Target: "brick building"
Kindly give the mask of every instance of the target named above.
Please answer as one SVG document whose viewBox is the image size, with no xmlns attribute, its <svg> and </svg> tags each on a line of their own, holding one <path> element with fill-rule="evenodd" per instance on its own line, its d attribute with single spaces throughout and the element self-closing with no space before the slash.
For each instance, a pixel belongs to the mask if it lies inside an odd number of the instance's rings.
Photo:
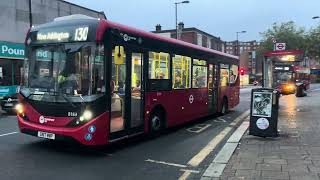
<svg viewBox="0 0 320 180">
<path fill-rule="evenodd" d="M 195 27 L 185 28 L 183 23 L 179 23 L 178 27 L 178 35 L 179 33 L 178 39 L 194 44 L 198 45 L 212 49 L 224 52 L 225 50 L 224 45 L 226 44 L 220 38 L 212 35 L 196 28 Z M 172 38 L 176 38 L 177 37 L 176 33 L 176 29 L 163 30 L 161 29 L 161 25 L 158 24 L 155 31 L 152 31 L 152 32 L 160 35 L 166 37 Z"/>
<path fill-rule="evenodd" d="M 240 56 L 240 67 L 244 68 L 245 70 L 245 74 L 244 78 L 246 78 L 244 81 L 251 83 L 255 80 L 259 80 L 262 76 L 262 59 L 257 58 L 256 51 L 260 43 L 255 40 L 251 41 L 247 41 L 247 42 L 236 41 L 226 42 L 225 45 L 225 52 L 229 54 Z"/>
</svg>

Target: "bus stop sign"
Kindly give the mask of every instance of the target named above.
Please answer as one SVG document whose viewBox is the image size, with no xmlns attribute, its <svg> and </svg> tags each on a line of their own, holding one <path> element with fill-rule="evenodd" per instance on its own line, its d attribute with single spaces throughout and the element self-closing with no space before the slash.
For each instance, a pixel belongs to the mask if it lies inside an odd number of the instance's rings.
<svg viewBox="0 0 320 180">
<path fill-rule="evenodd" d="M 286 49 L 286 44 L 284 43 L 276 43 L 275 47 L 277 48 L 274 50 L 278 51 L 281 51 Z"/>
</svg>

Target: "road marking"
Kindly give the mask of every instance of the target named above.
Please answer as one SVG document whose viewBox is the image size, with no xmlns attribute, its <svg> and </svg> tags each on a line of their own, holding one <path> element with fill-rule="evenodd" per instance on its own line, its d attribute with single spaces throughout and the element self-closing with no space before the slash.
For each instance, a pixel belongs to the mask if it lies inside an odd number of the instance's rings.
<svg viewBox="0 0 320 180">
<path fill-rule="evenodd" d="M 188 172 L 186 171 L 193 173 L 197 173 L 195 174 L 200 173 L 200 171 L 187 169 L 180 169 L 180 171 L 181 171 Z"/>
<path fill-rule="evenodd" d="M 248 121 L 244 121 L 237 129 L 227 141 L 227 142 L 219 152 L 212 162 L 203 174 L 201 179 L 210 178 L 219 178 L 222 174 L 227 164 L 232 156 L 238 145 L 241 138 L 249 126 L 249 122 Z"/>
<path fill-rule="evenodd" d="M 186 180 L 191 174 L 191 172 L 190 171 L 186 171 L 177 179 L 180 180 Z"/>
<path fill-rule="evenodd" d="M 213 121 L 216 122 L 224 122 L 222 123 L 228 122 L 226 120 L 220 117 L 219 117 L 215 120 Z"/>
<path fill-rule="evenodd" d="M 1 134 L 0 137 L 14 134 L 17 134 L 19 132 L 10 132 L 12 133 Z"/>
<path fill-rule="evenodd" d="M 317 88 L 310 91 L 313 91 L 311 92 L 315 91 L 319 91 L 320 89 L 320 88 Z"/>
<path fill-rule="evenodd" d="M 212 125 L 210 124 L 199 124 L 190 128 L 187 128 L 186 130 L 193 133 L 199 133 L 203 131 Z"/>
<path fill-rule="evenodd" d="M 192 166 L 195 167 L 196 167 L 210 154 L 216 147 L 224 138 L 232 129 L 231 127 L 226 127 L 223 131 L 210 141 L 203 149 L 190 160 L 187 164 Z"/>
<path fill-rule="evenodd" d="M 154 160 L 148 159 L 144 161 L 149 162 L 150 162 L 154 163 L 167 165 L 170 166 L 178 167 L 182 168 L 186 168 L 188 166 L 180 164 L 172 163 L 161 161 Z"/>
<path fill-rule="evenodd" d="M 201 172 L 199 171 L 194 170 L 180 169 L 180 171 L 184 171 L 184 173 L 180 176 L 178 180 L 185 180 L 193 173 L 197 174 Z"/>
<path fill-rule="evenodd" d="M 191 166 L 196 167 L 213 151 L 216 147 L 225 137 L 232 129 L 231 127 L 226 127 L 223 131 L 216 136 L 199 152 L 190 160 L 187 164 Z M 247 111 L 243 113 L 238 117 L 233 121 L 237 123 L 239 122 L 249 115 L 250 110 L 247 110 Z"/>
</svg>

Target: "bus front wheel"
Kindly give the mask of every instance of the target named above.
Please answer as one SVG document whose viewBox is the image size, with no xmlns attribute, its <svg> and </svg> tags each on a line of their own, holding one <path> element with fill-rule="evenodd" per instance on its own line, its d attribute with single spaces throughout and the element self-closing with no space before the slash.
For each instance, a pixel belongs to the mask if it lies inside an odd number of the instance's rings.
<svg viewBox="0 0 320 180">
<path fill-rule="evenodd" d="M 163 118 L 164 116 L 162 112 L 160 111 L 156 111 L 150 116 L 149 129 L 151 134 L 158 134 L 163 130 L 164 126 L 164 118 Z"/>
</svg>

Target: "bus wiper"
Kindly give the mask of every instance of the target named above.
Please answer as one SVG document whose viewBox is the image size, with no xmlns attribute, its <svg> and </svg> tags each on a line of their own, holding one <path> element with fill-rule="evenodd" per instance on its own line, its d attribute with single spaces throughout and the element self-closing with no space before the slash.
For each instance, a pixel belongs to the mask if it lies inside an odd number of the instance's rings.
<svg viewBox="0 0 320 180">
<path fill-rule="evenodd" d="M 26 99 L 29 99 L 30 96 L 39 95 L 44 95 L 44 91 L 43 93 L 30 93 L 27 97 L 26 95 Z M 24 95 L 23 92 L 22 94 Z"/>
<path fill-rule="evenodd" d="M 71 103 L 73 102 L 69 100 L 64 93 L 59 92 L 59 94 L 58 92 L 59 96 L 63 97 L 63 99 L 67 101 L 72 107 L 76 107 L 74 103 Z"/>
</svg>

